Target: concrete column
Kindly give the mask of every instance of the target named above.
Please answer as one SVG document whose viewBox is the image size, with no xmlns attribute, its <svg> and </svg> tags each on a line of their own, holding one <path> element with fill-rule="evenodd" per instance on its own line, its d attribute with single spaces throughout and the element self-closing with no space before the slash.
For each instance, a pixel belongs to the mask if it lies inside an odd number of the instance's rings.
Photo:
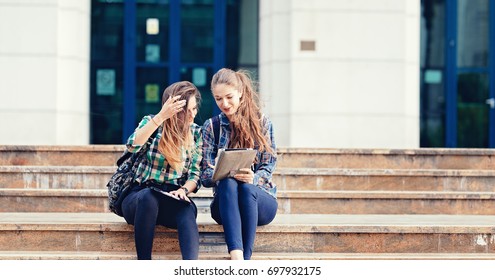
<svg viewBox="0 0 495 280">
<path fill-rule="evenodd" d="M 0 2 L 0 100 L 0 126 L 2 130 L 0 137 L 0 144 L 55 144 L 64 145 L 89 143 L 89 100 L 90 0 L 5 0 Z"/>
<path fill-rule="evenodd" d="M 419 148 L 419 37 L 420 1 L 402 0 L 296 0 L 286 1 L 260 0 L 260 91 L 269 102 L 266 110 L 273 120 L 279 146 L 357 148 Z"/>
<path fill-rule="evenodd" d="M 261 99 L 265 105 L 264 110 L 269 116 L 274 124 L 276 141 L 278 146 L 292 146 L 291 131 L 293 127 L 291 106 L 293 99 L 292 75 L 291 46 L 293 42 L 291 35 L 292 26 L 291 15 L 291 6 L 292 1 L 280 0 L 260 0 L 259 47 L 259 88 Z"/>
</svg>

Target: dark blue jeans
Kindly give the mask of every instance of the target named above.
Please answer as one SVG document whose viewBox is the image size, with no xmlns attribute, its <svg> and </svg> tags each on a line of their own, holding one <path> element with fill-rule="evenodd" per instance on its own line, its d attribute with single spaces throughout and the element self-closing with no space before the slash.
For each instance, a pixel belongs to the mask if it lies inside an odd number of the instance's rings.
<svg viewBox="0 0 495 280">
<path fill-rule="evenodd" d="M 169 228 L 177 229 L 180 248 L 183 260 L 198 259 L 199 243 L 199 236 L 197 222 L 196 224 L 197 209 L 194 203 L 188 205 L 177 201 L 173 199 L 160 194 L 148 188 L 134 186 L 132 190 L 122 202 L 122 208 L 124 217 L 128 224 L 134 225 L 134 233 L 137 256 L 138 260 L 150 260 L 151 256 L 156 225 L 162 225 Z"/>
<path fill-rule="evenodd" d="M 253 250 L 257 226 L 269 224 L 274 218 L 276 214 L 278 206 L 277 200 L 272 196 L 255 185 L 244 183 L 231 178 L 227 178 L 220 181 L 216 189 L 215 196 L 211 204 L 211 214 L 213 219 L 219 224 L 223 225 L 225 238 L 229 252 L 236 249 L 243 250 L 244 260 L 250 260 Z"/>
</svg>

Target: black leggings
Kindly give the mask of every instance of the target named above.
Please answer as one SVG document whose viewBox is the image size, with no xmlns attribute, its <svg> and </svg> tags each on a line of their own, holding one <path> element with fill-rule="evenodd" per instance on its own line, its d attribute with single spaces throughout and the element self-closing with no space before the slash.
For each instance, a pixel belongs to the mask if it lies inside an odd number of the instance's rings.
<svg viewBox="0 0 495 280">
<path fill-rule="evenodd" d="M 160 194 L 148 188 L 134 186 L 132 190 L 122 202 L 122 208 L 124 217 L 128 224 L 134 225 L 134 233 L 137 256 L 138 260 L 150 260 L 151 258 L 155 229 L 156 225 L 162 225 L 169 228 L 177 229 L 181 253 L 183 260 L 198 259 L 199 243 L 199 235 L 196 221 L 197 209 L 194 203 L 186 204 Z"/>
</svg>

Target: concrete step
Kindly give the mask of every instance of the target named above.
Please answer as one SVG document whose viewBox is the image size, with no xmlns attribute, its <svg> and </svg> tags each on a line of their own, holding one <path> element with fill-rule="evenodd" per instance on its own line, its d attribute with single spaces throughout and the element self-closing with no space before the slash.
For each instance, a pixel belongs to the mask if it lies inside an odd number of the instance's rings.
<svg viewBox="0 0 495 280">
<path fill-rule="evenodd" d="M 495 253 L 454 253 L 450 254 L 440 253 L 293 253 L 262 253 L 254 252 L 252 259 L 255 260 L 495 260 Z M 10 251 L 6 252 L 0 252 L 0 260 L 135 260 L 136 256 L 134 252 L 118 252 L 84 251 L 72 252 L 62 251 Z M 200 260 L 229 260 L 228 253 L 210 253 L 202 253 L 198 256 Z M 152 259 L 159 260 L 181 260 L 181 255 L 178 253 L 155 253 Z"/>
<path fill-rule="evenodd" d="M 293 253 L 389 254 L 495 254 L 495 216 L 467 215 L 291 215 L 279 214 L 270 225 L 258 227 L 254 254 L 265 253 L 277 255 Z M 122 218 L 110 213 L 0 213 L 0 252 L 83 252 L 134 252 L 133 227 L 126 224 Z M 197 219 L 200 233 L 200 254 L 212 252 L 225 253 L 226 249 L 221 226 L 216 224 L 207 214 L 200 214 Z M 176 231 L 158 226 L 153 250 L 158 254 L 179 253 Z"/>
<path fill-rule="evenodd" d="M 417 149 L 336 149 L 314 148 L 286 148 L 282 147 L 277 150 L 279 158 L 278 167 L 303 168 L 340 168 L 405 169 L 472 169 L 495 170 L 495 149 L 451 149 L 439 148 L 429 149 L 425 148 Z M 68 165 L 110 166 L 114 165 L 117 159 L 122 153 L 124 149 L 124 145 L 96 145 L 74 146 L 20 146 L 2 145 L 0 149 L 0 165 L 41 165 L 45 166 Z"/>
<path fill-rule="evenodd" d="M 17 165 L 56 166 L 69 166 L 73 165 L 96 166 L 110 166 L 115 165 L 116 161 L 124 151 L 125 145 L 85 145 L 81 146 L 45 145 L 0 145 L 0 165 Z"/>
<path fill-rule="evenodd" d="M 402 169 L 342 169 L 338 168 L 334 169 L 326 168 L 278 168 L 274 173 L 274 180 L 279 189 L 292 190 L 356 190 L 409 191 L 492 191 L 495 181 L 495 171 L 491 170 L 456 170 Z"/>
<path fill-rule="evenodd" d="M 431 192 L 421 191 L 305 191 L 280 191 L 278 196 L 279 204 L 278 212 L 286 214 L 450 214 L 473 215 L 495 215 L 495 192 L 451 192 L 435 191 Z"/>
<path fill-rule="evenodd" d="M 495 150 L 491 149 L 467 149 L 457 148 L 453 149 L 445 148 L 396 149 L 342 149 L 320 148 L 280 148 L 277 150 L 280 157 L 277 167 L 304 168 L 338 168 L 363 169 L 461 169 L 495 170 Z"/>
<path fill-rule="evenodd" d="M 495 184 L 495 170 L 457 170 L 391 169 L 341 169 L 319 168 L 277 168 L 274 173 L 274 181 L 280 190 L 350 190 L 415 191 L 467 191 L 488 192 L 492 191 Z M 28 188 L 51 189 L 63 188 L 68 189 L 91 189 L 104 188 L 116 167 L 102 166 L 0 166 L 0 186 L 4 188 Z"/>
<path fill-rule="evenodd" d="M 93 189 L 104 188 L 112 175 L 116 169 L 115 167 L 103 166 L 0 166 L 0 186 L 7 188 L 28 188 L 51 189 L 58 189 L 62 188 L 69 189 Z"/>
<path fill-rule="evenodd" d="M 401 191 L 397 192 L 389 191 L 287 191 L 281 190 L 278 194 L 278 200 L 279 206 L 278 213 L 283 214 L 455 214 L 478 215 L 495 215 L 495 192 L 413 192 Z M 89 212 L 93 213 L 104 212 L 109 212 L 108 208 L 107 193 L 106 189 L 0 189 L 0 212 Z M 209 206 L 212 199 L 212 192 L 208 189 L 201 189 L 198 193 L 191 196 L 197 206 L 200 213 L 209 213 Z"/>
</svg>

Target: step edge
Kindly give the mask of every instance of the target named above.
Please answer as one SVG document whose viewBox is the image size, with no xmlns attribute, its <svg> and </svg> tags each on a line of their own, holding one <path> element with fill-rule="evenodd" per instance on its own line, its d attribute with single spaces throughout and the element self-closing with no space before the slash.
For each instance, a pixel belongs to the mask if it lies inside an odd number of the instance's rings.
<svg viewBox="0 0 495 280">
<path fill-rule="evenodd" d="M 477 191 L 356 191 L 352 190 L 348 191 L 344 190 L 338 191 L 329 190 L 325 191 L 320 190 L 316 191 L 279 190 L 277 193 L 277 198 L 282 199 L 298 198 L 317 199 L 386 199 L 445 199 L 468 200 L 488 200 L 495 199 L 495 192 Z M 107 188 L 95 189 L 44 189 L 28 188 L 24 189 L 14 188 L 0 188 L 0 197 L 18 196 L 27 197 L 95 197 L 104 198 L 108 197 L 108 192 Z M 213 194 L 207 193 L 200 190 L 199 192 L 191 195 L 192 198 L 200 198 L 213 199 Z"/>
<path fill-rule="evenodd" d="M 342 259 L 357 260 L 389 260 L 398 259 L 421 260 L 441 260 L 445 259 L 468 260 L 495 259 L 495 253 L 399 253 L 301 253 L 253 252 L 252 260 L 268 260 L 272 259 L 289 260 L 303 260 L 307 259 L 318 260 L 340 260 Z M 0 251 L 0 260 L 58 259 L 87 260 L 107 260 L 118 259 L 132 260 L 136 259 L 135 252 L 116 252 L 94 251 Z M 211 257 L 218 259 L 228 259 L 228 254 L 224 253 L 210 252 L 207 253 L 199 252 L 199 259 L 212 259 Z M 181 260 L 180 253 L 153 253 L 153 259 L 166 259 Z"/>
</svg>

